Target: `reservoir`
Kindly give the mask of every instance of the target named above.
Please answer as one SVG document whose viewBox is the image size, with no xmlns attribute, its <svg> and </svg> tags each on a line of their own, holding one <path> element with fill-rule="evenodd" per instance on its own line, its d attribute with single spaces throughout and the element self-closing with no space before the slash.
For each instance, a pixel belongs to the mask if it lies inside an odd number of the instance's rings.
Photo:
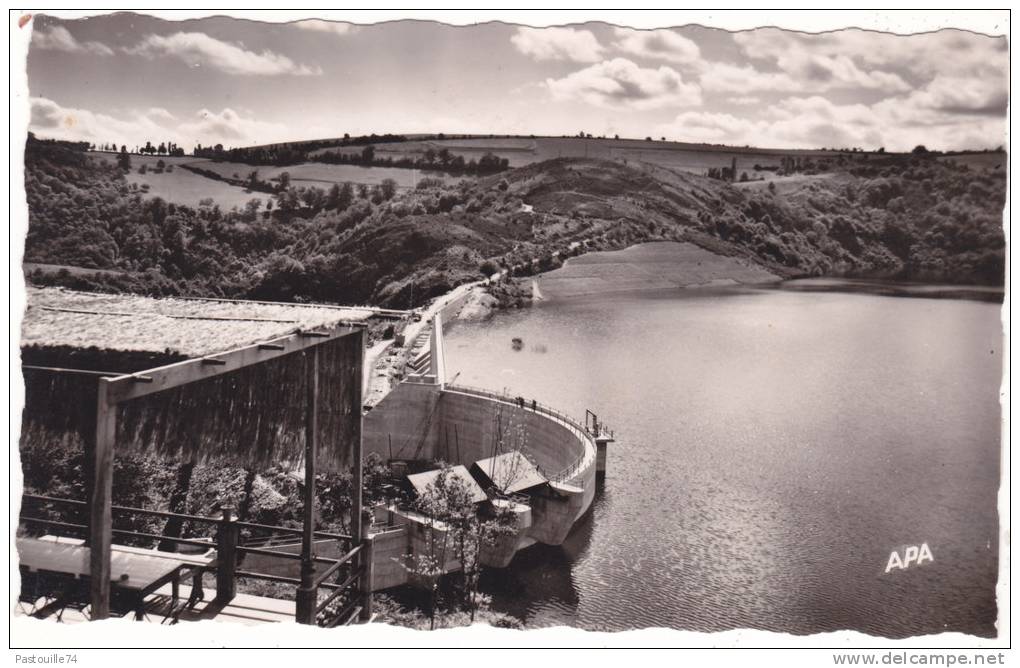
<svg viewBox="0 0 1020 668">
<path fill-rule="evenodd" d="M 653 627 L 706 631 L 752 628 L 800 634 L 848 630 L 895 637 L 951 631 L 995 636 L 1000 428 L 999 390 L 1003 349 L 999 304 L 967 299 L 878 294 L 849 281 L 793 281 L 771 286 L 664 290 L 554 299 L 478 322 L 456 322 L 445 339 L 448 375 L 457 381 L 556 406 L 581 419 L 589 408 L 616 431 L 617 442 L 609 445 L 606 483 L 589 512 L 560 548 L 537 545 L 520 552 L 507 570 L 488 573 L 482 582 L 496 609 L 521 617 L 529 627 L 561 625 L 611 631 Z M 926 544 L 933 559 L 886 572 L 891 553 Z"/>
</svg>

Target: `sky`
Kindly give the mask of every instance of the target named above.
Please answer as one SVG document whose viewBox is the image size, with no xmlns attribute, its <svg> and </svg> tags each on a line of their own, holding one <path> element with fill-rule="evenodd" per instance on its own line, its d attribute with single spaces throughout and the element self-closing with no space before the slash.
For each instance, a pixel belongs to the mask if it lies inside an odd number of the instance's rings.
<svg viewBox="0 0 1020 668">
<path fill-rule="evenodd" d="M 71 20 L 36 15 L 27 63 L 31 110 L 29 130 L 42 137 L 133 145 L 172 141 L 189 151 L 197 144 L 235 146 L 374 133 L 601 135 L 776 148 L 860 147 L 865 149 L 908 150 L 919 144 L 942 150 L 993 148 L 1005 144 L 1009 57 L 1007 39 L 952 29 L 906 36 L 853 29 L 814 35 L 771 28 L 735 32 L 696 26 L 637 31 L 597 22 L 539 29 L 495 22 L 459 27 L 424 21 L 401 21 L 367 25 L 309 20 L 287 24 L 221 17 L 173 22 L 132 13 Z"/>
</svg>

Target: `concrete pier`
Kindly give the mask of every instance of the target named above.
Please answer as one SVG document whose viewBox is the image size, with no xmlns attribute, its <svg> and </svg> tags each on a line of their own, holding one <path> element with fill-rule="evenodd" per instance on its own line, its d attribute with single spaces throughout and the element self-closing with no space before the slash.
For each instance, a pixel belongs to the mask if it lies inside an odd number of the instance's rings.
<svg viewBox="0 0 1020 668">
<path fill-rule="evenodd" d="M 608 444 L 616 441 L 613 437 L 604 432 L 595 436 L 596 452 L 597 452 L 596 461 L 596 476 L 604 479 L 607 468 L 607 460 Z"/>
</svg>

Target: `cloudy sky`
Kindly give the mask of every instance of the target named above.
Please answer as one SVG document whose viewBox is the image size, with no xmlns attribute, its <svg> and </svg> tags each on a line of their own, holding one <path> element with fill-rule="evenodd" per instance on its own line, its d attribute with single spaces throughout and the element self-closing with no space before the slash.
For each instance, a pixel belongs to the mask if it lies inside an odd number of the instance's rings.
<svg viewBox="0 0 1020 668">
<path fill-rule="evenodd" d="M 31 111 L 30 130 L 41 136 L 135 145 L 147 141 L 175 141 L 189 151 L 196 143 L 234 146 L 375 132 L 388 133 L 601 134 L 768 147 L 863 147 L 908 150 L 920 143 L 938 149 L 985 148 L 1004 144 L 1008 95 L 1008 48 L 1006 39 L 953 30 L 907 36 L 852 30 L 812 35 L 769 28 L 735 33 L 695 26 L 650 31 L 622 29 L 601 23 L 538 29 L 495 23 L 465 27 L 410 21 L 361 26 L 312 20 L 286 24 L 219 18 L 175 22 L 128 14 L 65 21 L 37 15 L 28 60 Z"/>
</svg>

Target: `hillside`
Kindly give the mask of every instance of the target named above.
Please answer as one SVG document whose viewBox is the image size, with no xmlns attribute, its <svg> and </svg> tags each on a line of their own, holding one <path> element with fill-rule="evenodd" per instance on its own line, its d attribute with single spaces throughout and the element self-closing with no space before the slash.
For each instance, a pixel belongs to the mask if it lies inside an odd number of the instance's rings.
<svg viewBox="0 0 1020 668">
<path fill-rule="evenodd" d="M 919 156 L 864 157 L 822 175 L 785 182 L 782 188 L 746 187 L 632 160 L 554 159 L 455 184 L 426 177 L 412 190 L 276 184 L 274 194 L 257 193 L 260 204 L 229 212 L 212 202 L 195 207 L 144 196 L 115 164 L 91 158 L 78 146 L 30 139 L 26 152 L 26 187 L 30 211 L 25 261 L 109 271 L 105 273 L 33 271 L 29 280 L 88 289 L 380 304 L 404 308 L 503 267 L 518 275 L 556 268 L 565 257 L 586 251 L 620 248 L 645 240 L 688 241 L 713 252 L 757 263 L 780 276 L 816 275 L 902 278 L 911 280 L 1002 285 L 1005 241 L 1000 227 L 1006 179 L 1002 170 Z"/>
</svg>

